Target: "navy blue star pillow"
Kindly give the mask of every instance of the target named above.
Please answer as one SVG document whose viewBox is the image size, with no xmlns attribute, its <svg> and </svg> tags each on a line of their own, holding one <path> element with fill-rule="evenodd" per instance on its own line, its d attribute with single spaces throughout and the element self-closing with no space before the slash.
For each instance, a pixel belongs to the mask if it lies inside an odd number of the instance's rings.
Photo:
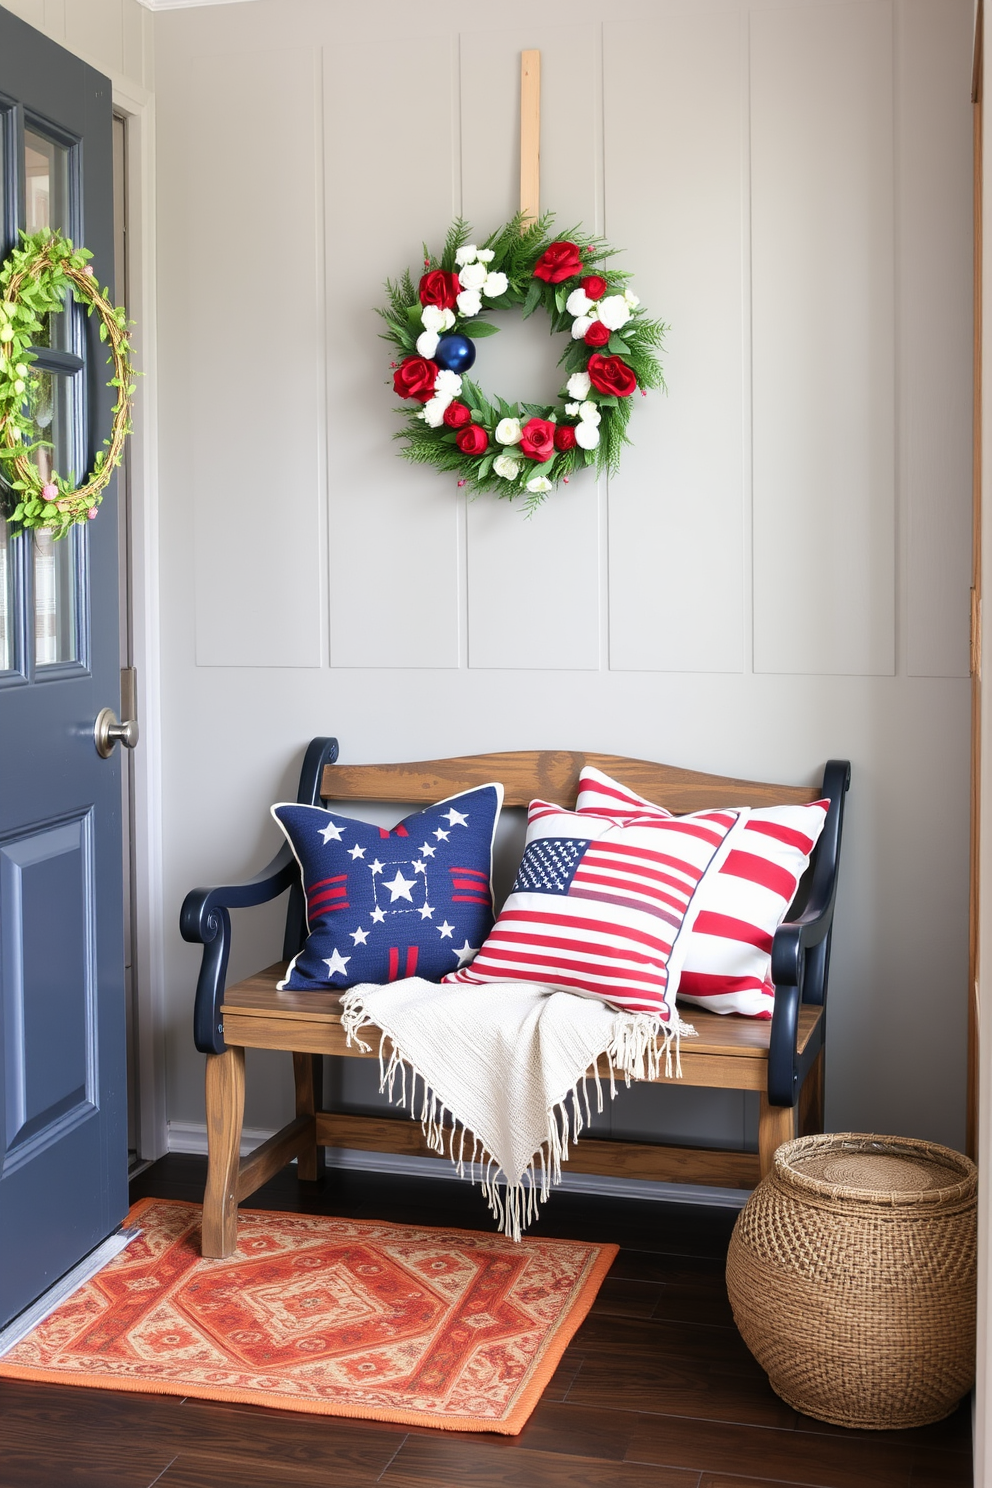
<svg viewBox="0 0 992 1488">
<path fill-rule="evenodd" d="M 306 897 L 308 937 L 302 950 L 293 960 L 280 989 L 345 988 L 364 982 L 384 983 L 415 975 L 433 981 L 470 963 L 493 926 L 491 873 L 493 840 L 504 787 L 495 782 L 457 795 L 407 817 L 390 831 L 316 807 L 291 803 L 275 804 L 270 810 L 288 839 L 299 864 Z"/>
</svg>

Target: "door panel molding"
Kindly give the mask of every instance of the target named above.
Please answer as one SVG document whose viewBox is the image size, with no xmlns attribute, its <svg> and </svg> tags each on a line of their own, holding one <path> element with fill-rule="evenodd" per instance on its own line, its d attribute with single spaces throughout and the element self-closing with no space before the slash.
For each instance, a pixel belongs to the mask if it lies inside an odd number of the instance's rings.
<svg viewBox="0 0 992 1488">
<path fill-rule="evenodd" d="M 2 1023 L 3 1129 L 0 1144 L 0 1179 L 36 1157 L 98 1111 L 95 853 L 93 811 L 89 809 L 60 818 L 32 823 L 0 841 L 0 922 L 4 927 L 3 955 L 0 964 L 0 1019 Z M 80 907 L 76 925 L 65 922 L 66 905 Z M 65 977 L 61 967 L 70 963 L 76 975 Z"/>
</svg>

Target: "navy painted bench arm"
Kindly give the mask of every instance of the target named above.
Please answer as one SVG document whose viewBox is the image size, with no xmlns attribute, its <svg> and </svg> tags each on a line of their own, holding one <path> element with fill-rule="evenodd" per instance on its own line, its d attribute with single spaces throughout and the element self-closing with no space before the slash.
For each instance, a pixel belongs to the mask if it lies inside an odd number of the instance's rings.
<svg viewBox="0 0 992 1488">
<path fill-rule="evenodd" d="M 194 1011 L 194 1041 L 199 1052 L 220 1053 L 225 1049 L 220 1009 L 225 989 L 231 938 L 230 909 L 249 907 L 270 901 L 280 895 L 298 879 L 298 870 L 289 845 L 285 844 L 270 864 L 251 880 L 239 885 L 194 889 L 187 894 L 181 910 L 180 929 L 184 940 L 205 946 L 197 984 Z"/>
<path fill-rule="evenodd" d="M 823 778 L 823 796 L 832 802 L 816 850 L 815 866 L 806 909 L 794 920 L 783 923 L 776 932 L 772 945 L 771 970 L 775 993 L 768 1061 L 768 1102 L 774 1106 L 794 1106 L 804 1076 L 821 1051 L 824 1039 L 824 1014 L 801 1057 L 798 1053 L 798 1017 L 801 1003 L 824 1005 L 843 821 L 844 799 L 850 784 L 851 769 L 849 761 L 828 760 Z"/>
<path fill-rule="evenodd" d="M 180 917 L 180 931 L 186 941 L 204 945 L 194 1004 L 194 1041 L 198 1052 L 222 1054 L 226 1048 L 220 1011 L 224 996 L 231 940 L 230 909 L 250 907 L 273 900 L 290 888 L 291 893 L 283 955 L 287 960 L 297 953 L 303 940 L 304 904 L 296 861 L 287 842 L 268 865 L 244 884 L 195 889 L 186 894 Z M 307 748 L 301 771 L 297 800 L 303 804 L 318 805 L 320 783 L 325 765 L 336 761 L 339 749 L 336 738 L 315 738 Z"/>
</svg>

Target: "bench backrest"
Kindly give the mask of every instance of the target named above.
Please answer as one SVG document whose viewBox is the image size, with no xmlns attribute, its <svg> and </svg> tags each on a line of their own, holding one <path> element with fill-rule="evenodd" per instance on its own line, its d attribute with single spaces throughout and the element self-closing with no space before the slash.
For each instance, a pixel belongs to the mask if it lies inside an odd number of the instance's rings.
<svg viewBox="0 0 992 1488">
<path fill-rule="evenodd" d="M 504 805 L 526 807 L 533 798 L 545 798 L 570 809 L 575 805 L 580 773 L 586 765 L 599 769 L 648 799 L 677 814 L 724 806 L 763 806 L 788 803 L 806 803 L 820 799 L 820 788 L 768 784 L 697 772 L 622 756 L 560 751 L 510 751 L 400 764 L 354 765 L 324 764 L 318 792 L 324 801 L 359 800 L 429 804 L 453 794 L 495 780 L 504 783 Z"/>
</svg>

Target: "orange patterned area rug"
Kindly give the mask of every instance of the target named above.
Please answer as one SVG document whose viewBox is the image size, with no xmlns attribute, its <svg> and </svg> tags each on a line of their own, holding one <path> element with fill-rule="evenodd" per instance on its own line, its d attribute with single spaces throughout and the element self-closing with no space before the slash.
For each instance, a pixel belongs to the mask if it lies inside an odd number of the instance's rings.
<svg viewBox="0 0 992 1488">
<path fill-rule="evenodd" d="M 0 1360 L 0 1377 L 246 1402 L 294 1410 L 471 1431 L 519 1433 L 596 1295 L 618 1247 L 555 1239 L 527 1238 L 516 1244 L 500 1235 L 244 1209 L 239 1212 L 237 1251 L 226 1261 L 200 1256 L 200 1207 L 149 1198 L 135 1205 L 127 1220 L 143 1233 Z"/>
</svg>

